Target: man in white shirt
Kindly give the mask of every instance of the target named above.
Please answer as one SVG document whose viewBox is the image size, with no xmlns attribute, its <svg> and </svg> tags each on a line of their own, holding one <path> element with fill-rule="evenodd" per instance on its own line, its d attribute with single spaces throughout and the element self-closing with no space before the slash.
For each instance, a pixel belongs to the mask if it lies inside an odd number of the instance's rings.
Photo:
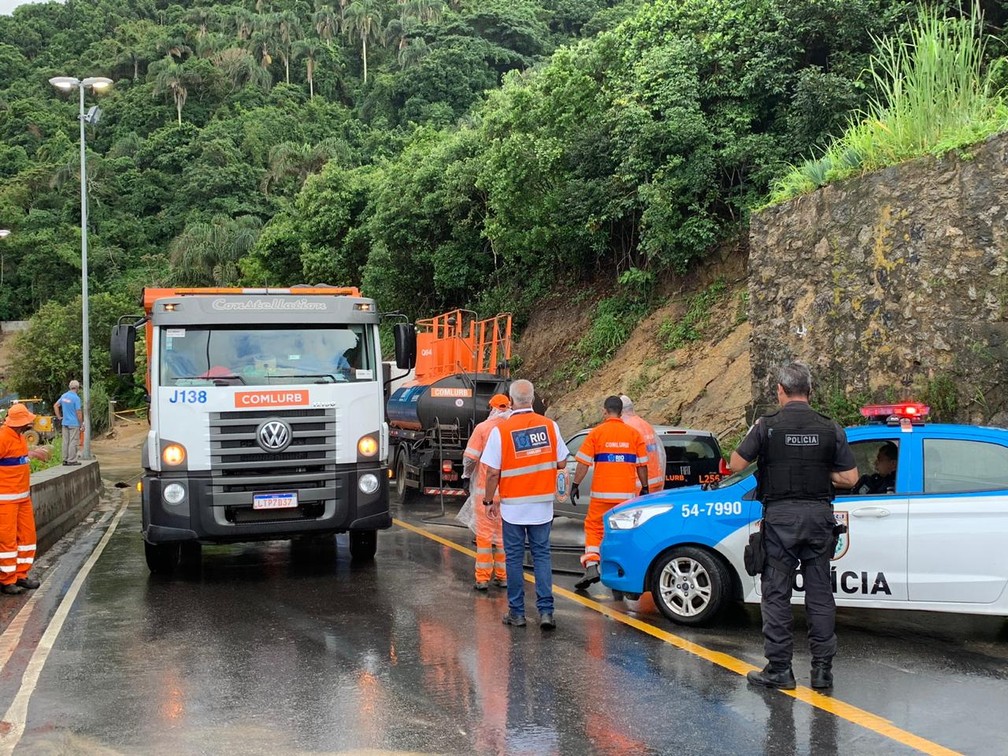
<svg viewBox="0 0 1008 756">
<path fill-rule="evenodd" d="M 504 625 L 526 626 L 523 565 L 526 538 L 532 558 L 536 590 L 536 603 L 540 618 L 540 627 L 545 630 L 555 630 L 550 539 L 557 471 L 565 469 L 568 451 L 555 422 L 533 411 L 534 387 L 528 380 L 517 380 L 509 388 L 513 408 L 511 416 L 491 431 L 480 461 L 487 467 L 486 488 L 482 505 L 486 507 L 490 517 L 501 517 L 506 564 L 509 612 L 503 616 Z M 499 486 L 500 503 L 493 502 Z"/>
</svg>

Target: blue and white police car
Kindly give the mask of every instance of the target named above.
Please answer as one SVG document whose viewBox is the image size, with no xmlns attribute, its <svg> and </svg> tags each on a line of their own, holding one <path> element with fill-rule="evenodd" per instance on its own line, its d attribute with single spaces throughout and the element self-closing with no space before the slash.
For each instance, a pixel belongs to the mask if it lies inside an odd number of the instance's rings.
<svg viewBox="0 0 1008 756">
<path fill-rule="evenodd" d="M 871 473 L 881 447 L 891 443 L 899 450 L 893 487 L 881 493 L 838 492 L 834 504 L 835 517 L 849 528 L 841 537 L 831 563 L 832 587 L 839 606 L 909 609 L 1008 616 L 1008 429 L 924 423 L 929 408 L 915 403 L 863 407 L 861 414 L 884 422 L 846 429 L 860 474 Z M 708 487 L 697 486 L 666 491 L 632 500 L 606 514 L 600 578 L 605 585 L 632 598 L 650 590 L 658 609 L 672 621 L 693 626 L 711 622 L 726 601 L 760 602 L 760 578 L 747 575 L 743 566 L 743 550 L 761 517 L 761 504 L 755 500 L 755 464 Z M 796 572 L 793 603 L 802 603 L 802 575 Z"/>
</svg>

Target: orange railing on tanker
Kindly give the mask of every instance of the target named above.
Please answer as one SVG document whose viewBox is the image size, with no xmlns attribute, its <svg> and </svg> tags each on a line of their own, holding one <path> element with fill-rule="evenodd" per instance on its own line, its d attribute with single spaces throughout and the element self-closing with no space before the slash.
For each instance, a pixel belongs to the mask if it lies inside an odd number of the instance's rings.
<svg viewBox="0 0 1008 756">
<path fill-rule="evenodd" d="M 462 310 L 456 310 L 441 315 L 417 321 L 417 355 L 415 373 L 417 382 L 431 383 L 443 377 L 460 373 L 475 374 L 494 374 L 505 371 L 511 356 L 511 315 L 505 314 L 479 321 L 473 312 Z"/>
</svg>

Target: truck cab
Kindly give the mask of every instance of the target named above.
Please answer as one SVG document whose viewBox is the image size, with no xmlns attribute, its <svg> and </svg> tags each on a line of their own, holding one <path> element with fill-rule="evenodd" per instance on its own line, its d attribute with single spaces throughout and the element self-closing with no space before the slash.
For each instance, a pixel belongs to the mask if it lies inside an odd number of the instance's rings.
<svg viewBox="0 0 1008 756">
<path fill-rule="evenodd" d="M 133 372 L 133 339 L 139 326 L 145 327 L 151 427 L 142 451 L 142 529 L 148 566 L 154 572 L 170 572 L 178 563 L 182 548 L 199 544 L 278 539 L 349 532 L 351 557 L 358 559 L 374 558 L 378 530 L 391 527 L 388 494 L 388 430 L 385 419 L 376 304 L 353 289 L 295 287 L 288 289 L 145 289 L 143 319 L 114 328 L 111 353 L 115 373 Z"/>
</svg>

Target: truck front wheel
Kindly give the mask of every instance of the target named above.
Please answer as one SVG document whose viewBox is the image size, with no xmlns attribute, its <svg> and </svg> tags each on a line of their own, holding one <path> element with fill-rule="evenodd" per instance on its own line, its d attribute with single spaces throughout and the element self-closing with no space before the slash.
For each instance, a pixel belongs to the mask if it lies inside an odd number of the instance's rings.
<svg viewBox="0 0 1008 756">
<path fill-rule="evenodd" d="M 175 570 L 179 563 L 181 550 L 179 543 L 151 544 L 145 541 L 144 545 L 146 562 L 150 572 L 156 575 L 169 575 Z"/>
<path fill-rule="evenodd" d="M 351 559 L 355 561 L 361 561 L 372 560 L 376 554 L 377 546 L 377 530 L 351 530 L 349 533 L 349 542 Z"/>
<path fill-rule="evenodd" d="M 407 470 L 408 456 L 405 451 L 400 451 L 396 458 L 395 477 L 394 498 L 397 504 L 401 505 L 405 505 L 414 500 L 417 496 L 417 489 L 412 488 L 407 485 Z"/>
</svg>

